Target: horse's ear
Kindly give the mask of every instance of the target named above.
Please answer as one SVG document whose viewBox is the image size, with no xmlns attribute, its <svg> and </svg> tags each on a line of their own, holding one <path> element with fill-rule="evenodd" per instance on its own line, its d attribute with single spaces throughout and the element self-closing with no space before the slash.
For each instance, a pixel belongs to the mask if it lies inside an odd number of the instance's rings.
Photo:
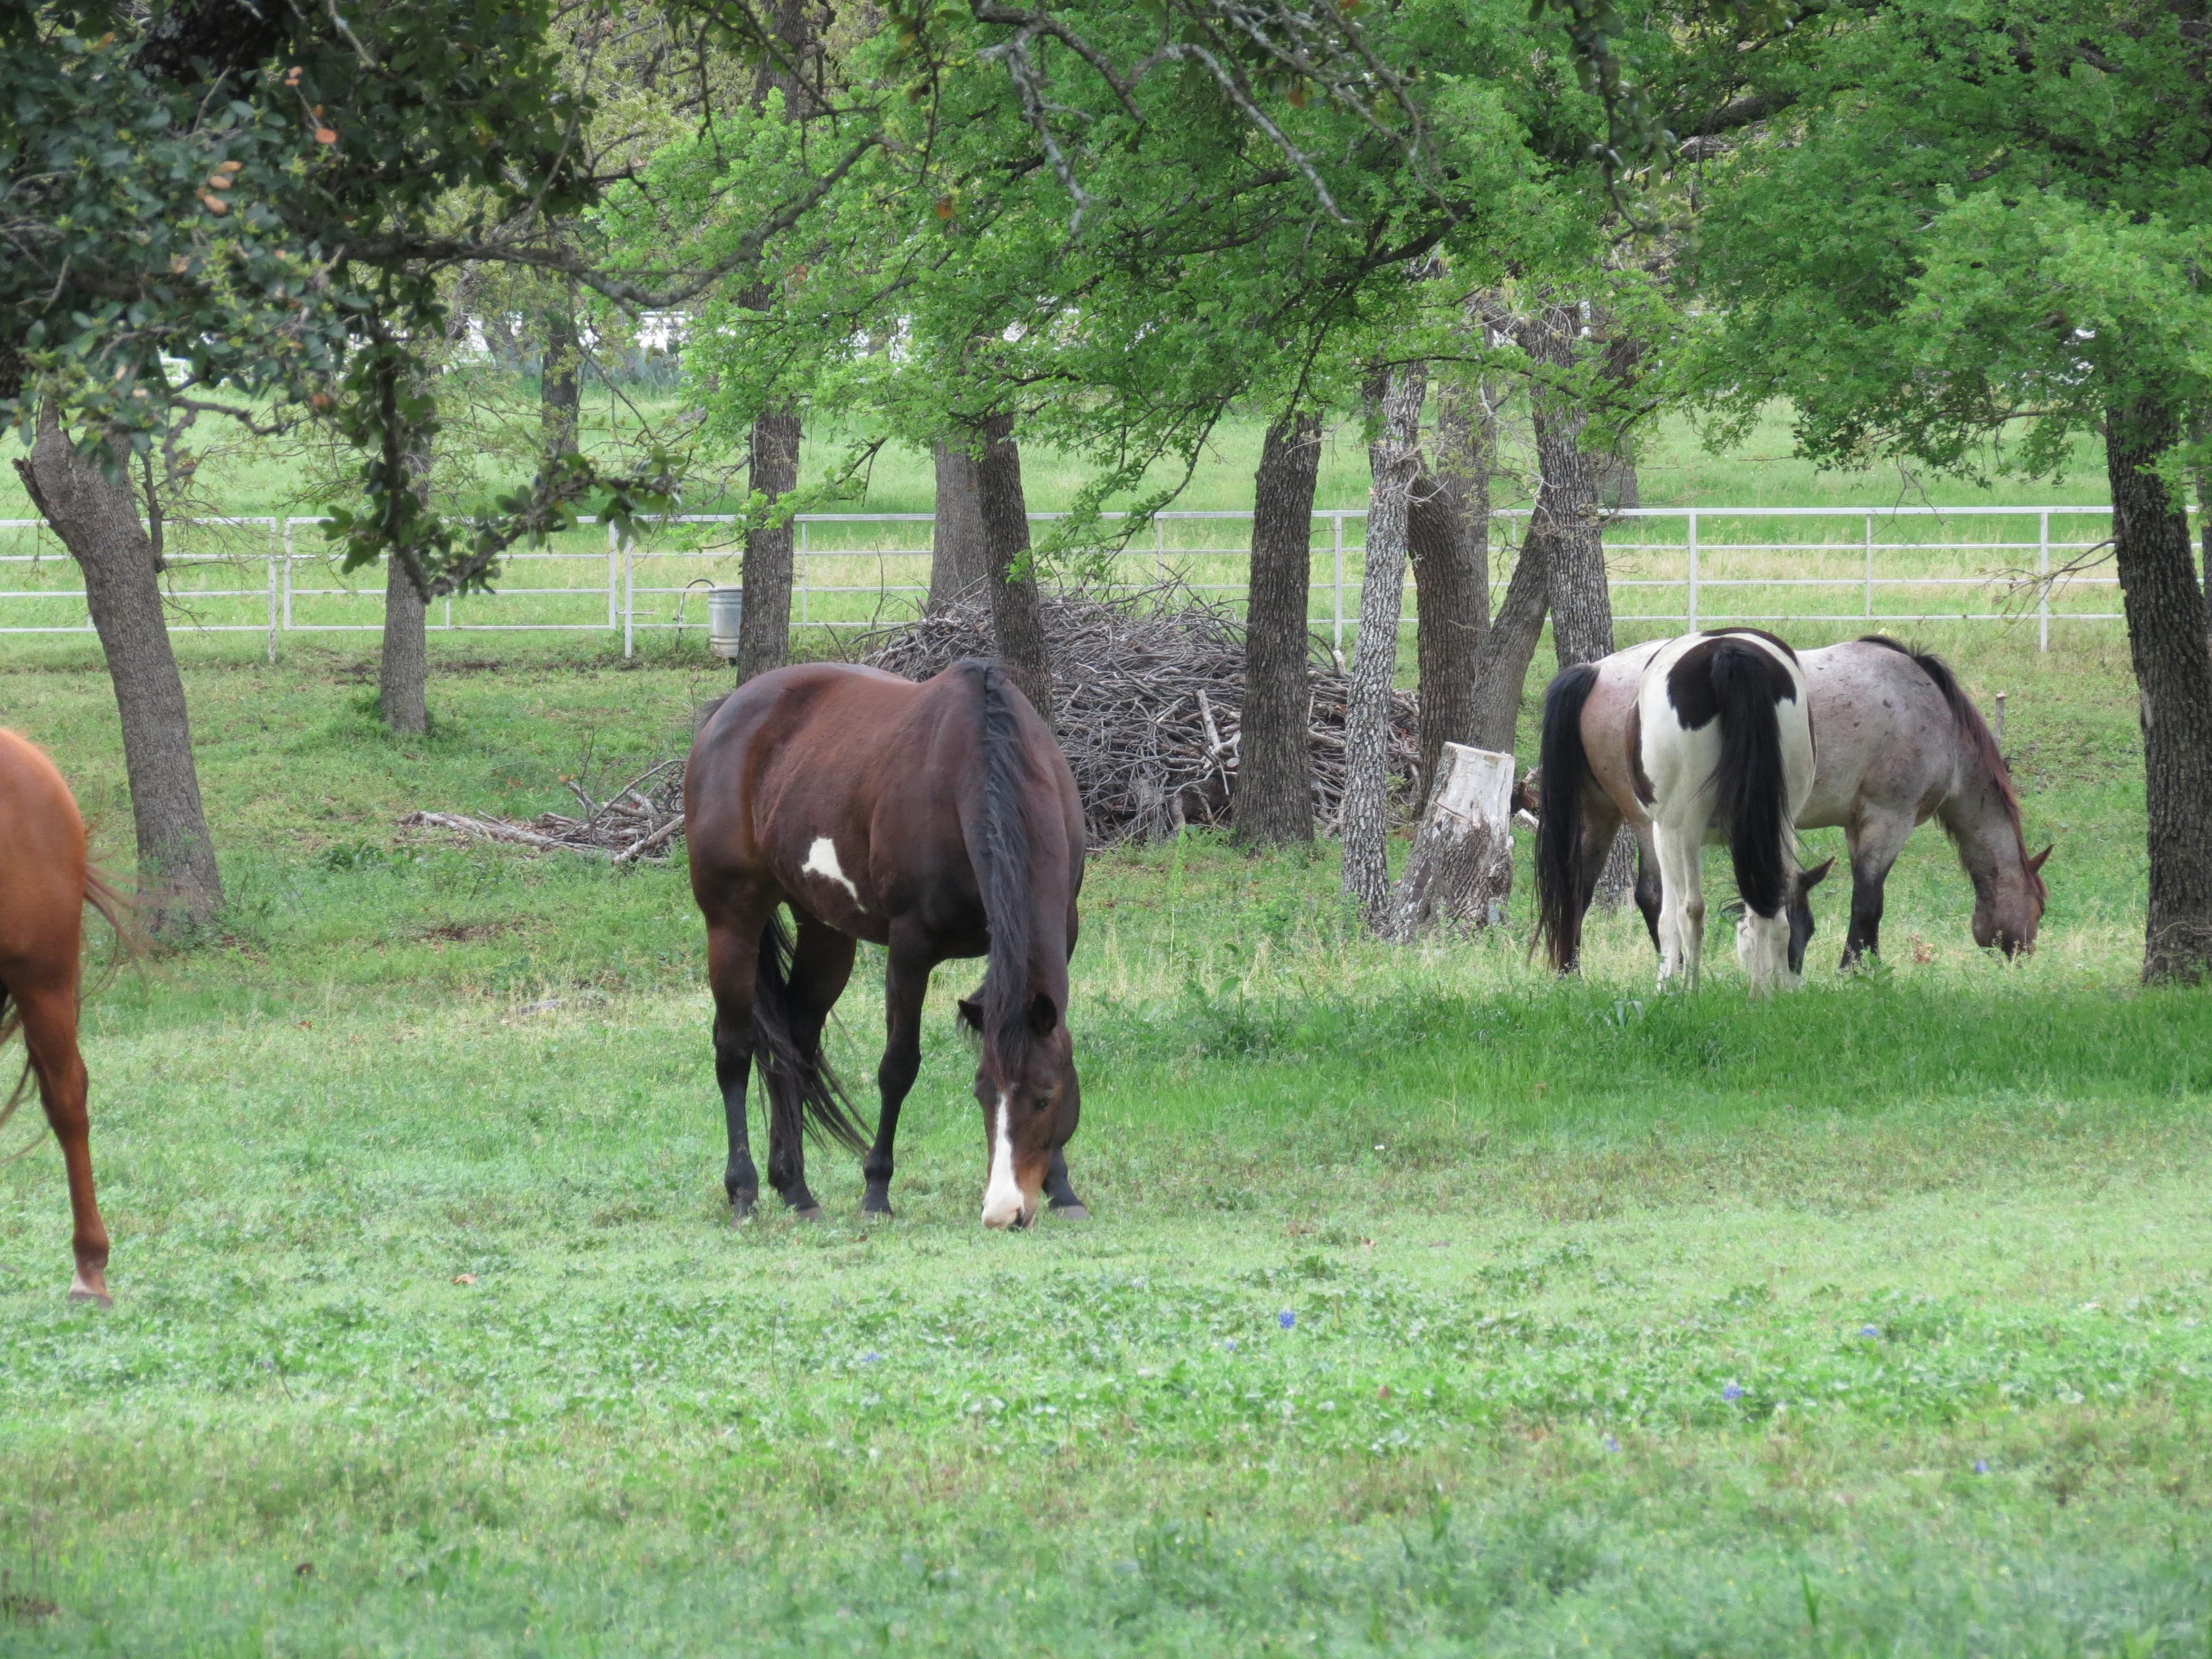
<svg viewBox="0 0 2212 1659">
<path fill-rule="evenodd" d="M 2048 844 L 2041 852 L 2035 854 L 2028 860 L 2027 866 L 2030 871 L 2039 873 L 2055 847 L 2055 843 Z"/>
<path fill-rule="evenodd" d="M 1798 883 L 1798 890 L 1801 895 L 1818 885 L 1831 873 L 1836 861 L 1833 855 L 1819 866 L 1801 872 Z"/>
<path fill-rule="evenodd" d="M 980 1036 L 983 1030 L 983 1008 L 979 998 L 959 998 L 957 1006 L 957 1021 L 975 1035 Z"/>
<path fill-rule="evenodd" d="M 1029 1010 L 1029 1023 L 1033 1034 L 1040 1038 L 1048 1036 L 1059 1024 L 1059 1011 L 1048 994 L 1040 991 L 1034 996 Z"/>
</svg>

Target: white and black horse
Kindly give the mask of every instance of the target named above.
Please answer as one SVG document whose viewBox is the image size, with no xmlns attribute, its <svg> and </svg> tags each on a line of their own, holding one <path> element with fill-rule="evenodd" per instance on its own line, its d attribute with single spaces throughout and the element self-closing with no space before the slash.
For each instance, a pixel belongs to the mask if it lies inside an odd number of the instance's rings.
<svg viewBox="0 0 2212 1659">
<path fill-rule="evenodd" d="M 1800 872 L 1796 854 L 1795 819 L 1813 790 L 1815 757 L 1807 678 L 1793 649 L 1760 629 L 1731 629 L 1680 637 L 1650 650 L 1638 678 L 1619 767 L 1594 768 L 1585 745 L 1583 714 L 1603 665 L 1581 664 L 1557 676 L 1546 695 L 1540 765 L 1541 808 L 1536 859 L 1540 933 L 1555 969 L 1570 969 L 1577 959 L 1581 920 L 1620 821 L 1630 811 L 1648 828 L 1660 880 L 1654 933 L 1661 952 L 1660 985 L 1698 983 L 1703 938 L 1702 849 L 1709 840 L 1729 846 L 1743 907 L 1736 946 L 1756 995 L 1796 983 L 1811 928 L 1805 894 L 1827 871 Z M 1612 799 L 1600 769 L 1626 785 L 1630 800 Z"/>
<path fill-rule="evenodd" d="M 1797 811 L 1798 829 L 1841 827 L 1847 839 L 1853 893 L 1844 966 L 1877 952 L 1887 877 L 1912 829 L 1933 817 L 1953 840 L 1974 891 L 1972 933 L 1978 944 L 2016 956 L 2033 950 L 2048 896 L 2040 871 L 2050 850 L 2028 855 L 2017 794 L 1993 734 L 1947 663 L 1883 636 L 1871 636 L 1799 653 L 1819 743 L 1813 790 Z M 1590 890 L 1618 830 L 1626 823 L 1640 843 L 1637 900 L 1657 945 L 1662 887 L 1650 822 L 1637 793 L 1629 744 L 1644 671 L 1668 641 L 1636 646 L 1601 660 L 1581 697 L 1578 730 L 1586 765 L 1579 799 L 1582 857 L 1591 863 L 1571 912 L 1551 933 L 1555 963 L 1571 967 Z M 1804 895 L 1831 866 L 1824 864 L 1800 876 L 1790 902 L 1792 951 L 1801 960 L 1814 921 Z"/>
</svg>

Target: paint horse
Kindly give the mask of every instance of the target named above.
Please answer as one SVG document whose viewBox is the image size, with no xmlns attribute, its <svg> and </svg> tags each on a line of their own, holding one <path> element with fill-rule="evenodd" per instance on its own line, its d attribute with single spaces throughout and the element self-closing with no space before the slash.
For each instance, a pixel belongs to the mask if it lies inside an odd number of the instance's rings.
<svg viewBox="0 0 2212 1659">
<path fill-rule="evenodd" d="M 2014 956 L 2033 950 L 2048 896 L 2040 872 L 2051 848 L 2027 854 L 2018 797 L 1993 734 L 1945 662 L 1875 635 L 1801 653 L 1819 738 L 1813 794 L 1798 813 L 1799 828 L 1844 828 L 1854 888 L 1843 966 L 1878 952 L 1886 879 L 1911 830 L 1934 817 L 1952 839 L 1976 894 L 1971 924 L 1976 943 Z M 1660 644 L 1652 642 L 1606 658 L 1582 711 L 1580 731 L 1594 780 L 1584 793 L 1584 836 L 1601 861 L 1624 818 L 1638 838 L 1642 854 L 1636 896 L 1656 944 L 1660 886 L 1648 820 L 1634 798 L 1625 749 L 1638 684 Z M 1830 866 L 1806 874 L 1792 902 L 1793 946 L 1800 955 L 1813 927 L 1804 894 Z M 1565 930 L 1571 946 L 1578 942 L 1582 916 L 1577 909 Z"/>
<path fill-rule="evenodd" d="M 1638 675 L 1624 737 L 1601 776 L 1587 744 L 1583 717 L 1601 677 L 1601 664 L 1581 664 L 1559 674 L 1547 692 L 1542 727 L 1541 805 L 1536 860 L 1540 934 L 1553 965 L 1563 971 L 1575 964 L 1582 918 L 1620 822 L 1632 809 L 1647 826 L 1660 879 L 1655 936 L 1661 952 L 1660 985 L 1698 983 L 1703 939 L 1702 848 L 1710 839 L 1728 844 L 1743 906 L 1736 945 L 1756 996 L 1797 982 L 1805 945 L 1795 922 L 1801 912 L 1810 924 L 1803 893 L 1826 872 L 1800 872 L 1796 855 L 1795 817 L 1814 788 L 1814 748 L 1806 675 L 1787 643 L 1756 629 L 1724 629 L 1677 638 L 1650 650 Z"/>
<path fill-rule="evenodd" d="M 805 1182 L 802 1140 L 805 1130 L 862 1152 L 865 1137 L 820 1047 L 823 1025 L 849 978 L 858 939 L 887 946 L 887 1042 L 878 1074 L 881 1113 L 863 1160 L 863 1212 L 887 1215 L 898 1114 L 919 1071 L 922 1006 L 933 969 L 951 957 L 987 957 L 980 994 L 959 1003 L 959 1018 L 980 1043 L 975 1091 L 983 1115 L 988 1170 L 981 1218 L 992 1228 L 1028 1224 L 1046 1197 L 1060 1214 L 1086 1213 L 1069 1183 L 1062 1150 L 1079 1123 L 1079 1088 L 1066 1013 L 1085 840 L 1076 785 L 1050 731 L 1000 665 L 968 659 L 921 684 L 871 668 L 830 663 L 790 666 L 759 676 L 720 702 L 700 727 L 685 779 L 686 832 L 693 893 L 707 924 L 716 1069 L 730 1142 L 724 1185 L 737 1222 L 757 1205 L 759 1177 L 749 1151 L 746 1101 L 750 1069 L 757 1061 L 768 1097 L 769 1185 L 801 1217 L 821 1214 Z M 782 927 L 780 906 L 796 920 L 795 938 Z"/>
<path fill-rule="evenodd" d="M 68 787 L 45 754 L 12 732 L 0 732 L 0 1043 L 21 1030 L 28 1054 L 21 1079 L 0 1108 L 0 1123 L 13 1114 L 34 1077 L 46 1115 L 62 1150 L 72 1212 L 75 1271 L 69 1299 L 112 1306 L 105 1277 L 110 1242 L 97 1206 L 88 1143 L 88 1075 L 77 1043 L 83 908 L 89 903 L 123 936 L 123 900 L 89 866 L 83 824 Z"/>
</svg>

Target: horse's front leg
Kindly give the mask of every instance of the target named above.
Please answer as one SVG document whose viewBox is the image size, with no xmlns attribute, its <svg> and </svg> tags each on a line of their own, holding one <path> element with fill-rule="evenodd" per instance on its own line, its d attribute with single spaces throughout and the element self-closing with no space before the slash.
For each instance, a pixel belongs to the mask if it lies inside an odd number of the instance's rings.
<svg viewBox="0 0 2212 1659">
<path fill-rule="evenodd" d="M 1887 878 L 1912 826 L 1908 819 L 1901 824 L 1890 817 L 1863 818 L 1850 826 L 1848 836 L 1852 884 L 1850 926 L 1840 967 L 1847 970 L 1858 963 L 1863 957 L 1878 957 L 1880 927 L 1884 910 Z"/>
<path fill-rule="evenodd" d="M 1054 1149 L 1046 1180 L 1045 1192 L 1051 1212 L 1069 1219 L 1088 1219 L 1089 1212 L 1073 1188 L 1069 1177 L 1063 1148 Z"/>
<path fill-rule="evenodd" d="M 934 960 L 925 944 L 895 926 L 891 939 L 886 981 L 886 1046 L 877 1073 L 880 1102 L 878 1129 L 864 1162 L 863 1214 L 891 1215 L 888 1189 L 894 1172 L 894 1146 L 901 1109 L 917 1077 L 921 1062 L 921 1034 L 924 1001 Z"/>
</svg>

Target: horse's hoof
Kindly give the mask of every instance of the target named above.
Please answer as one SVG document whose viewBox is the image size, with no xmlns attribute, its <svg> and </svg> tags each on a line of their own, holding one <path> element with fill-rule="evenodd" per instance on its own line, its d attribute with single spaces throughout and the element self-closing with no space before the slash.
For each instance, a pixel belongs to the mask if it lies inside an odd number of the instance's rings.
<svg viewBox="0 0 2212 1659">
<path fill-rule="evenodd" d="M 104 1310 L 111 1310 L 113 1304 L 112 1296 L 106 1291 L 73 1286 L 67 1296 L 70 1304 L 88 1304 Z"/>
<path fill-rule="evenodd" d="M 886 1196 L 869 1192 L 864 1197 L 860 1211 L 864 1218 L 891 1218 L 894 1213 Z"/>
<path fill-rule="evenodd" d="M 1049 1206 L 1050 1213 L 1065 1219 L 1074 1220 L 1087 1220 L 1091 1218 L 1087 1206 L 1079 1200 L 1065 1203 L 1054 1203 Z"/>
<path fill-rule="evenodd" d="M 793 1210 L 795 1219 L 805 1222 L 819 1222 L 824 1218 L 824 1212 L 818 1204 L 811 1204 Z"/>
<path fill-rule="evenodd" d="M 756 1206 L 755 1200 L 750 1198 L 738 1198 L 731 1202 L 731 1226 L 741 1227 L 754 1218 Z"/>
</svg>

